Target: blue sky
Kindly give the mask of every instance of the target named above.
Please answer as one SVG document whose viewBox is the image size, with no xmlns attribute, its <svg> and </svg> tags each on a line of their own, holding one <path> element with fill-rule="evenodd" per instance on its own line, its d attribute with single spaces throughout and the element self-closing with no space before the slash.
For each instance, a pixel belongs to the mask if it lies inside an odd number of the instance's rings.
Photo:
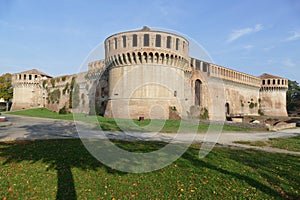
<svg viewBox="0 0 300 200">
<path fill-rule="evenodd" d="M 300 0 L 209 0 L 205 1 L 199 0 L 150 0 L 112 1 L 41 0 L 0 0 L 0 74 L 7 72 L 13 73 L 29 69 L 36 68 L 52 76 L 76 73 L 84 60 L 91 50 L 113 33 L 135 29 L 139 29 L 145 25 L 151 27 L 171 29 L 188 36 L 203 46 L 213 59 L 214 63 L 253 75 L 259 75 L 265 72 L 285 77 L 300 82 Z"/>
</svg>

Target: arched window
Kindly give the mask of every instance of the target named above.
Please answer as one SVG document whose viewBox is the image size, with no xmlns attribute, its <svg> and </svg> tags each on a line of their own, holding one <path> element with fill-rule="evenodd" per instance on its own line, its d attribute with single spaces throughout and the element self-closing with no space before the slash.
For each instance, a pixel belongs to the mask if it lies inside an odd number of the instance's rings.
<svg viewBox="0 0 300 200">
<path fill-rule="evenodd" d="M 144 34 L 144 46 L 149 46 L 149 34 Z"/>
<path fill-rule="evenodd" d="M 167 36 L 167 39 L 166 48 L 171 48 L 171 36 Z"/>
<path fill-rule="evenodd" d="M 200 106 L 201 102 L 200 97 L 201 99 L 201 87 L 202 83 L 198 78 L 195 82 L 195 104 L 196 106 Z"/>
<path fill-rule="evenodd" d="M 132 43 L 133 41 L 132 45 L 133 47 L 137 47 L 137 35 L 135 34 L 133 34 L 133 38 Z"/>
<path fill-rule="evenodd" d="M 155 45 L 157 47 L 161 47 L 161 35 L 157 34 L 156 36 Z"/>
</svg>

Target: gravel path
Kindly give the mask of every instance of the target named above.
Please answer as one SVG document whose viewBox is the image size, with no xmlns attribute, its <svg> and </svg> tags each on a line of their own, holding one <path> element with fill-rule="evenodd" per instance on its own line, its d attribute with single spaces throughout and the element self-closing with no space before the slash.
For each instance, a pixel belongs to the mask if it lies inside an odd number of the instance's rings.
<svg viewBox="0 0 300 200">
<path fill-rule="evenodd" d="M 5 115 L 11 124 L 10 126 L 0 127 L 0 141 L 25 140 L 43 139 L 66 138 L 77 138 L 80 136 L 82 138 L 104 138 L 128 140 L 157 141 L 171 142 L 206 142 L 215 143 L 224 146 L 244 148 L 248 148 L 272 152 L 296 154 L 300 154 L 300 152 L 294 152 L 281 149 L 266 147 L 258 147 L 232 143 L 235 141 L 265 141 L 271 138 L 275 138 L 290 137 L 300 135 L 300 128 L 295 129 L 291 129 L 275 132 L 233 132 L 211 133 L 208 134 L 204 133 L 199 133 L 195 135 L 191 133 L 186 133 L 179 135 L 172 133 L 134 133 L 136 132 L 124 133 L 120 132 L 100 131 L 88 129 L 81 123 L 81 125 L 77 127 L 80 132 L 79 136 L 74 121 L 52 119 L 28 117 L 11 115 Z M 174 137 L 176 137 L 175 141 L 173 141 Z"/>
</svg>

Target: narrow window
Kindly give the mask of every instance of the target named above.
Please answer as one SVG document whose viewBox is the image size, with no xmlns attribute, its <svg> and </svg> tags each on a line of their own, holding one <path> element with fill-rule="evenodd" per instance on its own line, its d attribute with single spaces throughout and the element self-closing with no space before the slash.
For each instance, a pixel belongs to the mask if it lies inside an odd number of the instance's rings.
<svg viewBox="0 0 300 200">
<path fill-rule="evenodd" d="M 271 82 L 268 78 L 267 84 L 268 83 L 269 86 Z"/>
<path fill-rule="evenodd" d="M 203 72 L 207 72 L 208 63 L 203 62 Z"/>
<path fill-rule="evenodd" d="M 110 51 L 110 39 L 108 42 L 108 51 Z"/>
<path fill-rule="evenodd" d="M 35 75 L 35 80 L 37 80 L 37 75 Z"/>
<path fill-rule="evenodd" d="M 116 50 L 117 48 L 117 38 L 114 38 L 115 48 Z"/>
<path fill-rule="evenodd" d="M 161 47 L 161 35 L 157 34 L 156 37 L 155 46 L 157 47 Z"/>
<path fill-rule="evenodd" d="M 137 35 L 135 33 L 133 36 L 133 42 L 132 46 L 135 47 L 137 47 Z"/>
<path fill-rule="evenodd" d="M 284 85 L 284 80 L 282 80 L 282 85 Z"/>
<path fill-rule="evenodd" d="M 149 34 L 144 34 L 144 46 L 149 46 Z"/>
<path fill-rule="evenodd" d="M 275 83 L 275 79 L 273 79 L 273 85 L 275 85 L 276 81 Z"/>
<path fill-rule="evenodd" d="M 176 38 L 176 50 L 180 49 L 179 48 L 179 38 Z"/>
<path fill-rule="evenodd" d="M 29 75 L 29 80 L 32 80 L 32 75 Z"/>
<path fill-rule="evenodd" d="M 200 100 L 201 96 L 201 85 L 202 83 L 198 78 L 195 82 L 195 104 L 196 106 L 200 106 L 201 102 Z"/>
<path fill-rule="evenodd" d="M 26 80 L 26 74 L 24 74 L 24 80 Z"/>
<path fill-rule="evenodd" d="M 167 36 L 167 39 L 166 48 L 171 48 L 171 36 Z"/>
<path fill-rule="evenodd" d="M 196 60 L 196 70 L 200 70 L 200 61 L 198 60 Z"/>
<path fill-rule="evenodd" d="M 280 84 L 280 80 L 278 78 L 277 83 L 279 86 Z"/>
<path fill-rule="evenodd" d="M 126 36 L 122 36 L 123 42 L 123 48 L 126 48 Z"/>
<path fill-rule="evenodd" d="M 19 80 L 21 80 L 21 74 L 19 74 Z"/>
<path fill-rule="evenodd" d="M 265 80 L 264 81 L 263 79 L 262 84 L 265 85 Z"/>
</svg>

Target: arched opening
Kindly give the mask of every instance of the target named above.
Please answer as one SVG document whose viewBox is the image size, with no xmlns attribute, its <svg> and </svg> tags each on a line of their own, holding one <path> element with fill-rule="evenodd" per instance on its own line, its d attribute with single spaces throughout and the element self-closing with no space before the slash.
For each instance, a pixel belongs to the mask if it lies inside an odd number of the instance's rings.
<svg viewBox="0 0 300 200">
<path fill-rule="evenodd" d="M 227 117 L 230 113 L 230 107 L 228 101 L 225 105 L 225 111 Z"/>
<path fill-rule="evenodd" d="M 198 78 L 195 82 L 195 106 L 200 106 L 201 102 L 201 87 L 202 83 Z"/>
</svg>

